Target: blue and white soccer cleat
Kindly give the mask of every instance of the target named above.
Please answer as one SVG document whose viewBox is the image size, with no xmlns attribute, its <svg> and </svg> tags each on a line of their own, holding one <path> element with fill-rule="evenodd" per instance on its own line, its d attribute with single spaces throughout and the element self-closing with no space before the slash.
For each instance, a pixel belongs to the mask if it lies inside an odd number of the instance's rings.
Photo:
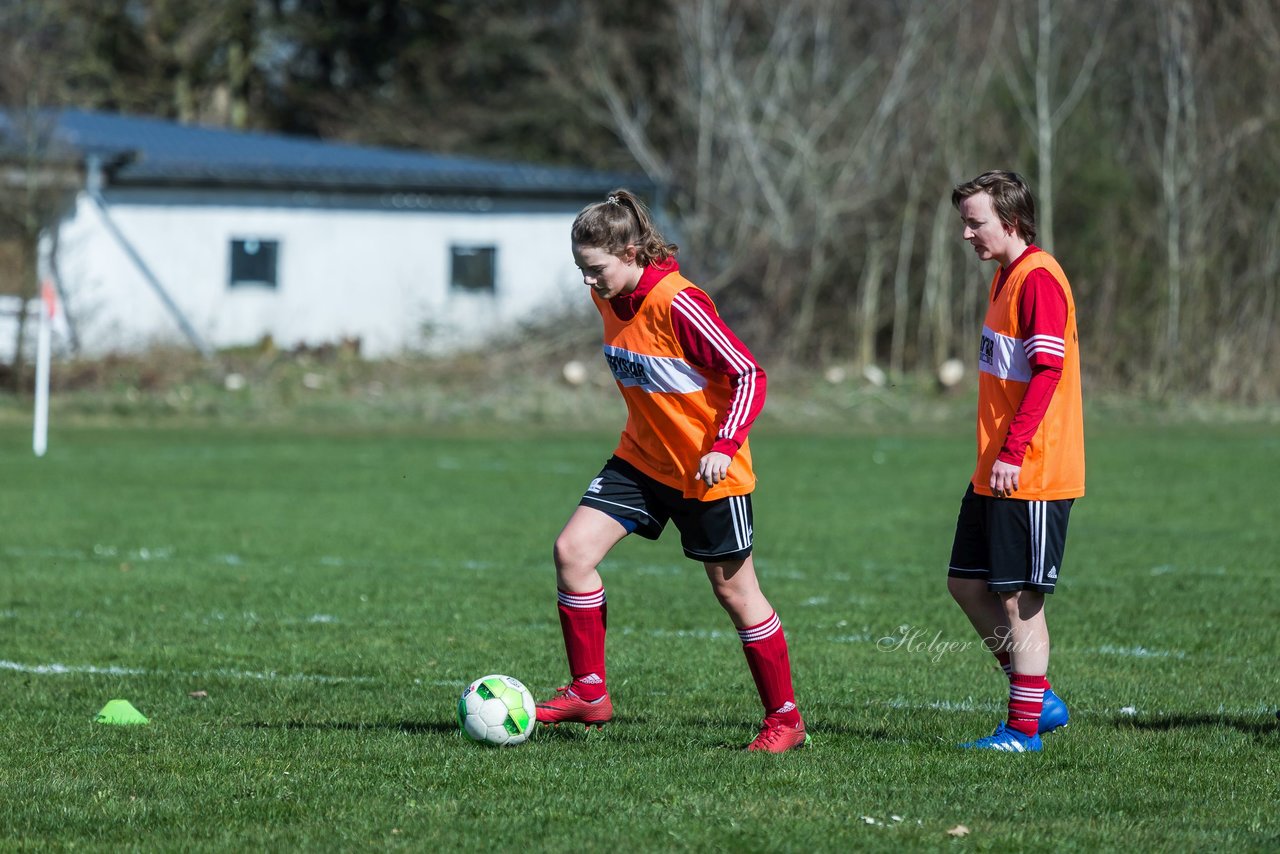
<svg viewBox="0 0 1280 854">
<path fill-rule="evenodd" d="M 972 742 L 962 743 L 959 747 L 966 749 L 991 750 L 1009 752 L 1038 752 L 1042 750 L 1042 742 L 1039 735 L 1026 736 L 1016 730 L 1007 727 L 1002 721 L 991 735 Z"/>
<path fill-rule="evenodd" d="M 1038 725 L 1038 733 L 1042 735 L 1067 725 L 1069 721 L 1069 714 L 1066 704 L 1049 688 L 1044 692 L 1042 709 Z"/>
</svg>

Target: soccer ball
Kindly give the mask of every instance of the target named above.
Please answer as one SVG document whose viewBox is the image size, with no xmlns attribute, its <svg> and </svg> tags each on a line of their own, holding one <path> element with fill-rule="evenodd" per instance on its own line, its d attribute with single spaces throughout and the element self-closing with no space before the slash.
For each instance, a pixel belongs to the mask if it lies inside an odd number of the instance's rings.
<svg viewBox="0 0 1280 854">
<path fill-rule="evenodd" d="M 477 679 L 466 688 L 459 699 L 457 708 L 459 727 L 470 740 L 501 746 L 515 746 L 525 741 L 535 729 L 536 716 L 533 696 L 519 680 L 509 676 L 494 674 Z"/>
</svg>

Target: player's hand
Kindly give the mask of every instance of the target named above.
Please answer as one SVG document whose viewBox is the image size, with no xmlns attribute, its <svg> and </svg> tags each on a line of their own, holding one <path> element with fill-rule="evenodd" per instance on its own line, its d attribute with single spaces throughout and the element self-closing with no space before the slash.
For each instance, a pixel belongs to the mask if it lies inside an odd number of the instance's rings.
<svg viewBox="0 0 1280 854">
<path fill-rule="evenodd" d="M 994 463 L 990 477 L 989 485 L 993 495 L 997 497 L 1010 497 L 1019 489 L 1020 466 L 1015 466 L 997 459 Z"/>
<path fill-rule="evenodd" d="M 710 452 L 701 458 L 695 479 L 704 481 L 708 487 L 713 487 L 726 478 L 731 461 L 728 455 L 718 452 Z"/>
</svg>

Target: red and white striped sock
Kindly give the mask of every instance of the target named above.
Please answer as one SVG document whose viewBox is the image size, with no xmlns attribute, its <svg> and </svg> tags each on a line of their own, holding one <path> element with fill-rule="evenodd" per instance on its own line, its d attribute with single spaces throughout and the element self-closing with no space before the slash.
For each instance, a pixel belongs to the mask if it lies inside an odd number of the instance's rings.
<svg viewBox="0 0 1280 854">
<path fill-rule="evenodd" d="M 1013 674 L 1013 668 L 1010 654 L 1006 651 L 1002 652 L 995 652 L 994 654 L 1002 670 L 1007 678 L 1011 679 Z M 1052 690 L 1052 685 L 1047 679 L 1046 674 L 1045 691 Z"/>
<path fill-rule="evenodd" d="M 737 630 L 743 645 L 743 650 L 768 719 L 786 725 L 794 726 L 800 723 L 801 719 L 795 701 L 790 668 L 788 646 L 778 617 L 774 611 L 764 622 Z"/>
<path fill-rule="evenodd" d="M 1027 736 L 1032 736 L 1037 733 L 1039 719 L 1042 709 L 1044 692 L 1048 686 L 1045 676 L 1013 673 L 1011 678 L 1008 708 L 1008 726 Z"/>
<path fill-rule="evenodd" d="M 586 701 L 598 699 L 606 693 L 605 644 L 607 609 L 604 587 L 589 593 L 574 593 L 558 590 L 558 608 L 572 682 L 570 687 L 574 694 Z"/>
</svg>

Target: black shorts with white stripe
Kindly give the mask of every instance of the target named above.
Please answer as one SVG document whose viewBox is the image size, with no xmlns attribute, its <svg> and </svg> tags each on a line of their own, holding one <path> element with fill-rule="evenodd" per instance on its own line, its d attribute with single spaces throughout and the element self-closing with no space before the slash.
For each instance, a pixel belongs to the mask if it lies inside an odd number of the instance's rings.
<svg viewBox="0 0 1280 854">
<path fill-rule="evenodd" d="M 618 457 L 611 457 L 597 477 L 593 480 L 579 503 L 635 524 L 635 533 L 649 539 L 657 540 L 668 521 L 673 522 L 681 534 L 681 542 L 685 555 L 691 559 L 704 562 L 744 559 L 751 554 L 753 543 L 753 517 L 750 495 L 735 496 L 709 501 L 687 498 L 678 490 L 656 481 Z"/>
<path fill-rule="evenodd" d="M 1031 501 L 1012 498 L 998 498 L 976 494 L 971 483 L 961 503 L 948 573 L 952 577 L 985 580 L 991 592 L 1030 590 L 1046 593 L 1053 593 L 1063 561 L 1069 516 L 1074 499 Z"/>
</svg>

